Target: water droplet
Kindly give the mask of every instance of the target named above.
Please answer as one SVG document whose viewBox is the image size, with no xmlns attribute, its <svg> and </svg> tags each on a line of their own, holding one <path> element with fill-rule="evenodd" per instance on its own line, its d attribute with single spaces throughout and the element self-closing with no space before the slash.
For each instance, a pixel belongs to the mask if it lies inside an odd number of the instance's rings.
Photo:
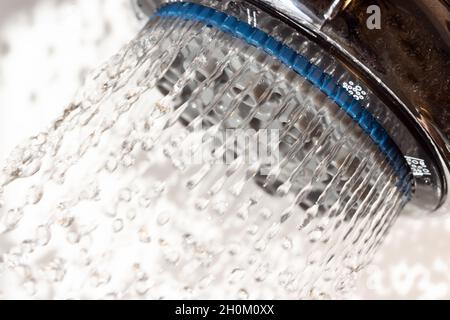
<svg viewBox="0 0 450 320">
<path fill-rule="evenodd" d="M 104 207 L 104 212 L 107 217 L 113 218 L 117 216 L 117 210 L 116 206 L 112 205 L 108 205 L 105 209 Z"/>
<path fill-rule="evenodd" d="M 67 237 L 66 237 L 68 242 L 73 245 L 79 243 L 80 239 L 80 234 L 78 232 L 74 231 L 70 231 L 67 235 Z"/>
<path fill-rule="evenodd" d="M 248 300 L 249 298 L 249 294 L 246 289 L 240 289 L 238 292 L 237 298 L 240 300 Z"/>
<path fill-rule="evenodd" d="M 278 277 L 279 283 L 281 286 L 285 287 L 289 284 L 294 280 L 294 274 L 291 272 L 288 271 L 284 271 L 280 273 Z"/>
<path fill-rule="evenodd" d="M 267 232 L 266 236 L 268 240 L 272 239 L 279 233 L 280 229 L 280 225 L 279 223 L 275 223 L 271 225 L 271 226 L 267 231 Z"/>
<path fill-rule="evenodd" d="M 148 196 L 144 195 L 140 197 L 139 198 L 139 206 L 144 209 L 149 207 L 152 201 Z"/>
<path fill-rule="evenodd" d="M 134 157 L 128 154 L 124 155 L 121 162 L 122 164 L 125 168 L 129 168 L 133 166 L 134 165 L 136 160 L 135 159 Z"/>
<path fill-rule="evenodd" d="M 129 209 L 126 214 L 127 219 L 131 221 L 133 221 L 136 217 L 137 213 L 136 210 L 132 209 Z"/>
<path fill-rule="evenodd" d="M 204 277 L 199 281 L 198 286 L 199 289 L 203 290 L 209 287 L 214 280 L 214 276 L 210 275 L 208 275 Z"/>
<path fill-rule="evenodd" d="M 138 233 L 139 239 L 140 242 L 145 243 L 149 243 L 151 242 L 151 238 L 146 228 L 145 227 L 141 227 Z"/>
<path fill-rule="evenodd" d="M 111 276 L 110 274 L 106 272 L 95 271 L 91 273 L 90 277 L 90 281 L 93 287 L 100 287 L 105 285 L 109 283 L 111 278 Z"/>
<path fill-rule="evenodd" d="M 47 278 L 51 281 L 56 282 L 62 282 L 66 274 L 65 264 L 64 260 L 60 259 L 61 258 L 57 258 L 52 261 L 45 267 L 45 271 Z"/>
<path fill-rule="evenodd" d="M 228 252 L 231 256 L 235 256 L 238 255 L 241 250 L 241 247 L 239 243 L 233 243 L 229 245 Z"/>
<path fill-rule="evenodd" d="M 25 291 L 29 296 L 34 296 L 37 292 L 37 285 L 35 280 L 33 279 L 27 279 L 23 284 Z"/>
<path fill-rule="evenodd" d="M 288 237 L 284 237 L 282 240 L 282 245 L 283 249 L 288 250 L 292 249 L 293 245 L 292 240 Z"/>
<path fill-rule="evenodd" d="M 144 141 L 142 141 L 141 144 L 141 150 L 145 152 L 149 152 L 153 150 L 154 146 L 154 144 L 150 142 Z"/>
<path fill-rule="evenodd" d="M 232 187 L 230 190 L 231 194 L 232 194 L 236 197 L 238 197 L 242 192 L 246 183 L 246 180 L 243 179 L 239 181 L 234 185 Z"/>
<path fill-rule="evenodd" d="M 97 180 L 90 183 L 84 188 L 83 189 L 80 194 L 80 199 L 85 200 L 92 200 L 98 197 L 100 191 Z"/>
<path fill-rule="evenodd" d="M 134 263 L 133 266 L 133 270 L 135 274 L 135 278 L 138 280 L 140 280 L 147 279 L 147 275 L 143 270 L 140 264 L 138 263 Z"/>
<path fill-rule="evenodd" d="M 51 234 L 50 229 L 47 225 L 40 225 L 36 230 L 36 241 L 39 246 L 46 246 L 49 242 L 51 238 Z"/>
<path fill-rule="evenodd" d="M 309 233 L 309 240 L 312 242 L 317 242 L 322 237 L 323 231 L 320 229 L 315 229 Z"/>
<path fill-rule="evenodd" d="M 261 252 L 265 250 L 267 246 L 267 242 L 265 238 L 260 238 L 259 240 L 255 242 L 254 246 L 255 250 Z"/>
<path fill-rule="evenodd" d="M 137 281 L 135 285 L 135 289 L 137 294 L 142 296 L 147 294 L 148 290 L 149 292 L 150 287 L 149 283 L 147 279 L 144 279 Z"/>
<path fill-rule="evenodd" d="M 237 215 L 240 219 L 245 220 L 247 220 L 249 216 L 249 210 L 248 206 L 246 206 L 242 207 L 242 208 L 238 210 Z"/>
<path fill-rule="evenodd" d="M 164 255 L 166 261 L 172 264 L 176 264 L 180 260 L 180 256 L 178 252 L 174 250 L 170 249 L 171 250 L 165 250 Z"/>
<path fill-rule="evenodd" d="M 220 216 L 224 215 L 225 214 L 227 210 L 229 205 L 227 201 L 218 200 L 220 201 L 216 201 L 213 205 L 213 210 Z"/>
<path fill-rule="evenodd" d="M 209 200 L 204 198 L 197 198 L 195 202 L 195 207 L 196 209 L 202 211 L 200 210 L 205 210 L 209 203 Z"/>
<path fill-rule="evenodd" d="M 258 233 L 259 227 L 257 225 L 253 225 L 248 228 L 247 229 L 247 233 L 251 235 L 255 235 Z"/>
<path fill-rule="evenodd" d="M 114 155 L 111 155 L 108 159 L 105 164 L 105 168 L 108 172 L 112 173 L 117 169 L 118 165 L 118 163 Z"/>
<path fill-rule="evenodd" d="M 171 216 L 170 212 L 166 211 L 164 211 L 160 213 L 157 218 L 157 223 L 161 226 L 163 226 L 167 224 L 170 220 Z"/>
<path fill-rule="evenodd" d="M 132 197 L 132 193 L 130 189 L 128 188 L 123 188 L 125 189 L 121 189 L 119 193 L 119 200 L 123 202 L 130 202 Z"/>
<path fill-rule="evenodd" d="M 228 280 L 230 284 L 237 284 L 242 282 L 245 276 L 245 270 L 244 270 L 240 268 L 236 268 L 231 271 L 231 272 Z"/>
<path fill-rule="evenodd" d="M 57 224 L 64 228 L 69 228 L 73 223 L 75 219 L 74 218 L 69 211 L 65 210 L 61 210 L 63 211 L 58 211 L 56 215 L 56 220 Z"/>
<path fill-rule="evenodd" d="M 161 195 L 165 190 L 166 186 L 164 182 L 156 182 L 153 188 L 154 197 L 157 197 Z"/>
<path fill-rule="evenodd" d="M 267 208 L 263 208 L 265 209 L 262 209 L 260 213 L 262 217 L 266 220 L 270 219 L 272 215 L 272 211 L 269 209 Z"/>
<path fill-rule="evenodd" d="M 38 203 L 42 198 L 43 194 L 43 190 L 41 186 L 39 186 L 33 185 L 29 190 L 27 196 L 27 204 L 32 205 L 34 205 Z"/>
<path fill-rule="evenodd" d="M 34 252 L 36 244 L 33 240 L 23 240 L 21 244 L 21 251 L 25 254 L 29 254 L 33 252 Z"/>
<path fill-rule="evenodd" d="M 21 170 L 21 176 L 22 178 L 27 177 L 29 177 L 33 175 L 39 171 L 41 167 L 41 162 L 39 159 L 35 159 L 22 167 Z"/>
<path fill-rule="evenodd" d="M 111 300 L 111 301 L 114 300 L 120 300 L 120 294 L 116 292 L 109 292 L 108 295 L 107 293 L 103 299 L 108 301 Z"/>
<path fill-rule="evenodd" d="M 92 260 L 89 253 L 87 249 L 84 248 L 80 250 L 80 262 L 85 266 L 89 266 L 91 264 Z"/>
<path fill-rule="evenodd" d="M 259 266 L 255 271 L 254 277 L 257 282 L 264 282 L 269 274 L 269 265 L 267 264 L 263 264 Z"/>
<path fill-rule="evenodd" d="M 14 229 L 23 217 L 24 213 L 22 208 L 14 208 L 16 209 L 12 209 L 8 210 L 4 219 L 4 223 L 7 228 L 10 229 Z"/>
<path fill-rule="evenodd" d="M 123 220 L 121 219 L 115 219 L 113 222 L 112 227 L 114 232 L 118 233 L 118 232 L 122 231 L 123 227 L 124 227 Z"/>
<path fill-rule="evenodd" d="M 31 145 L 36 146 L 40 146 L 44 145 L 47 141 L 48 134 L 46 132 L 42 132 L 37 135 L 31 138 Z"/>
</svg>

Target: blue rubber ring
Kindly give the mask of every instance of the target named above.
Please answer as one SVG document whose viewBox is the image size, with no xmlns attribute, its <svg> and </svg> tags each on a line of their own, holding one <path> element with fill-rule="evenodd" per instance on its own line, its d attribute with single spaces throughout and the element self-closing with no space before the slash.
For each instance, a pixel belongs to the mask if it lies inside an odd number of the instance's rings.
<svg viewBox="0 0 450 320">
<path fill-rule="evenodd" d="M 349 115 L 375 143 L 386 157 L 389 163 L 399 179 L 397 186 L 406 196 L 411 197 L 412 190 L 411 173 L 406 161 L 398 147 L 377 119 L 345 90 L 331 75 L 325 72 L 318 66 L 313 64 L 305 57 L 265 32 L 223 12 L 198 4 L 187 2 L 169 3 L 160 8 L 154 15 L 161 17 L 173 17 L 196 21 L 218 29 L 263 50 L 270 55 L 274 57 L 306 79 L 323 92 Z"/>
</svg>

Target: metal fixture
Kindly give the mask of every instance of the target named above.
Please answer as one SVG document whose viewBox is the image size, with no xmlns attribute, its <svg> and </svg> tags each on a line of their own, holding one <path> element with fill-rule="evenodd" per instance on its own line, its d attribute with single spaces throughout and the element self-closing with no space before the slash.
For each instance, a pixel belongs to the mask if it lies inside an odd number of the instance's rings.
<svg viewBox="0 0 450 320">
<path fill-rule="evenodd" d="M 325 63 L 335 63 L 337 69 L 345 69 L 345 76 L 339 77 L 338 84 L 356 98 L 359 91 L 366 93 L 359 102 L 385 129 L 407 161 L 413 175 L 413 195 L 410 204 L 424 212 L 444 212 L 449 205 L 448 185 L 450 179 L 450 7 L 447 1 L 406 0 L 390 1 L 383 0 L 369 1 L 333 0 L 249 0 L 245 1 L 234 1 L 234 8 L 230 8 L 227 13 L 265 32 L 281 42 L 285 40 L 279 35 L 271 34 L 274 24 L 284 24 L 288 30 L 308 39 L 315 48 L 323 53 Z M 134 0 L 134 4 L 140 17 L 151 17 L 157 9 L 171 1 Z M 369 29 L 366 24 L 369 14 L 366 8 L 376 4 L 381 10 L 381 29 Z M 193 2 L 220 10 L 223 1 L 198 0 Z M 294 50 L 300 49 L 290 46 Z"/>
</svg>

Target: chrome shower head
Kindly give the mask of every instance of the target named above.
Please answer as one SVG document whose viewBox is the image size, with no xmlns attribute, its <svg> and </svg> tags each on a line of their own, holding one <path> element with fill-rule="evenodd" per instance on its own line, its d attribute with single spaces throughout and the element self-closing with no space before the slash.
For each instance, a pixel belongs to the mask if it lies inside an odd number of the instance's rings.
<svg viewBox="0 0 450 320">
<path fill-rule="evenodd" d="M 176 16 L 203 22 L 227 32 L 264 51 L 294 70 L 323 92 L 357 122 L 379 147 L 398 176 L 400 188 L 411 196 L 410 204 L 422 212 L 446 211 L 450 203 L 447 187 L 450 177 L 450 128 L 449 123 L 450 109 L 450 34 L 448 28 L 450 17 L 449 3 L 445 1 L 388 1 L 304 0 L 193 1 L 183 6 L 179 1 L 167 1 L 137 0 L 135 4 L 140 17 L 159 15 Z M 368 9 L 373 4 L 381 11 L 381 29 L 371 28 L 367 25 Z M 205 6 L 226 14 L 228 19 L 224 25 L 220 15 L 206 9 L 195 11 L 194 4 Z"/>
</svg>

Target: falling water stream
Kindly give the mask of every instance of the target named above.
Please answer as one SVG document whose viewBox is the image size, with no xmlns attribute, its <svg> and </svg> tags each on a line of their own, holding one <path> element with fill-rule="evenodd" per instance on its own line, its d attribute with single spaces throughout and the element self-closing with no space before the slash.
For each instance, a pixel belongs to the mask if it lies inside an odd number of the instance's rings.
<svg viewBox="0 0 450 320">
<path fill-rule="evenodd" d="M 359 270 L 368 263 L 404 204 L 405 198 L 396 186 L 396 176 L 378 148 L 344 112 L 312 85 L 275 59 L 235 38 L 198 23 L 171 18 L 154 18 L 129 45 L 90 75 L 74 100 L 48 128 L 17 147 L 7 160 L 1 173 L 0 250 L 0 297 L 47 298 L 67 299 L 80 298 L 220 298 L 332 298 L 346 296 Z M 268 132 L 277 133 L 277 140 L 265 140 L 271 154 L 278 154 L 277 161 L 247 157 L 246 147 L 236 142 L 243 131 L 258 139 Z M 199 153 L 210 156 L 200 161 L 192 161 Z M 224 132 L 231 132 L 225 141 Z"/>
</svg>

